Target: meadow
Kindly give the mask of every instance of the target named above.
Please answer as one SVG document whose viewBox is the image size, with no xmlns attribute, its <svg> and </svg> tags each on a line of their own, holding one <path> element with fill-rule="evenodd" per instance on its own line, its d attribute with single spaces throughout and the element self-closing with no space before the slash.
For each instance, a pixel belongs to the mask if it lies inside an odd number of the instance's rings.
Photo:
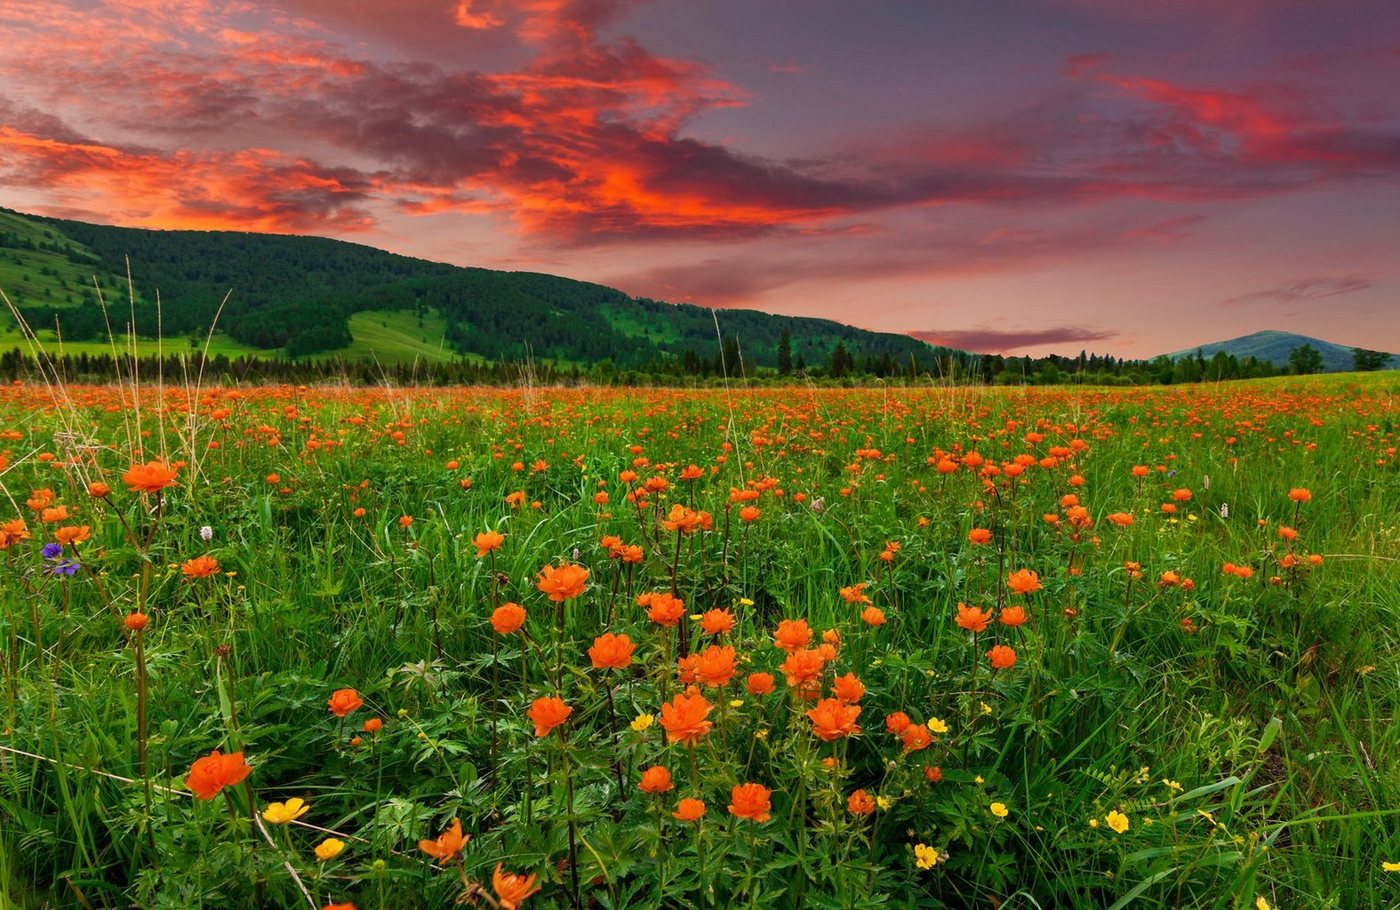
<svg viewBox="0 0 1400 910">
<path fill-rule="evenodd" d="M 703 907 L 824 908 L 1380 908 L 1400 904 L 1400 736 L 1395 721 L 1400 670 L 1400 377 L 1382 374 L 1143 389 L 930 387 L 734 390 L 249 387 L 13 385 L 0 391 L 0 907 L 161 908 Z"/>
</svg>

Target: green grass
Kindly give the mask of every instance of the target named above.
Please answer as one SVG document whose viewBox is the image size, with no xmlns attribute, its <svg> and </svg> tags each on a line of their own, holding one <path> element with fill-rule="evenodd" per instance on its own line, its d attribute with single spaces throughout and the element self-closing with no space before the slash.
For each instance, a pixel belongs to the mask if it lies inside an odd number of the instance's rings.
<svg viewBox="0 0 1400 910">
<path fill-rule="evenodd" d="M 454 361 L 458 357 L 445 340 L 446 320 L 435 312 L 430 312 L 421 319 L 410 310 L 364 311 L 352 315 L 348 321 L 353 342 L 348 347 L 315 357 L 335 356 L 350 360 L 373 360 L 386 365 L 415 362 L 434 363 Z"/>
<path fill-rule="evenodd" d="M 139 425 L 130 390 L 104 388 L 0 387 L 0 523 L 22 516 L 31 535 L 0 550 L 0 747 L 0 772 L 0 906 L 293 907 L 352 901 L 360 908 L 446 907 L 498 866 L 539 877 L 525 908 L 597 907 L 1134 908 L 1384 907 L 1397 903 L 1400 799 L 1400 533 L 1395 374 L 1151 389 L 975 388 L 726 391 L 271 388 L 205 389 L 192 422 L 182 389 L 160 405 L 144 389 Z M 852 672 L 864 685 L 856 734 L 821 740 L 808 713 L 819 705 L 790 689 L 773 633 L 785 618 L 810 623 L 813 648 L 835 632 L 818 695 Z M 735 677 L 721 688 L 722 653 L 700 668 L 712 726 L 692 748 L 665 741 L 660 708 L 683 689 L 675 664 L 681 628 L 695 651 L 713 642 L 688 615 L 730 610 Z M 216 748 L 244 753 L 252 775 L 206 802 L 186 792 L 192 762 Z M 122 483 L 135 446 L 185 465 L 159 502 Z M 39 548 L 64 526 L 89 527 L 73 577 L 48 574 Z M 556 604 L 536 586 L 544 567 L 586 566 L 589 588 Z M 458 819 L 471 838 L 460 860 L 435 867 L 418 847 Z M 771 820 L 754 824 L 729 815 L 735 784 L 771 787 Z M 260 832 L 247 813 L 297 796 L 312 807 L 301 823 Z M 634 663 L 603 672 L 588 651 L 605 630 L 631 637 Z M 637 594 L 675 591 L 685 603 L 676 629 L 653 623 Z M 573 713 L 546 737 L 527 718 L 535 700 L 559 694 Z M 710 528 L 684 537 L 661 523 L 682 503 L 710 513 Z M 506 600 L 525 607 L 525 633 L 496 634 L 488 618 Z M 48 522 L 25 501 L 45 487 L 73 514 Z M 637 789 L 643 768 L 668 767 L 675 789 L 655 796 Z M 337 689 L 355 688 L 365 703 L 341 722 L 326 706 Z M 886 731 L 898 712 L 935 732 L 925 744 Z M 955 623 L 960 602 L 995 614 L 977 636 Z M 701 827 L 671 817 L 682 796 L 706 801 Z M 1020 595 L 1005 580 L 1016 569 L 1037 571 L 1041 589 Z M 642 548 L 641 562 L 625 563 L 601 544 L 605 536 Z M 499 550 L 481 558 L 473 538 L 490 527 L 505 534 Z M 180 567 L 205 554 L 219 561 L 216 574 L 193 579 Z M 993 672 L 986 653 L 996 644 L 1015 649 L 1016 664 Z M 311 852 L 330 831 L 348 846 L 325 862 Z M 760 514 L 744 523 L 730 491 L 748 489 Z M 858 789 L 884 802 L 872 816 L 847 808 Z M 776 675 L 771 695 L 747 691 L 748 673 Z M 938 864 L 919 869 L 914 845 L 938 848 Z M 150 618 L 139 639 L 122 628 L 132 611 Z M 1020 454 L 1034 462 L 1014 484 L 1004 470 Z M 109 501 L 87 495 L 93 479 L 115 488 Z M 971 450 L 1002 471 L 980 477 Z M 887 621 L 868 623 L 861 594 Z"/>
<path fill-rule="evenodd" d="M 182 338 L 160 340 L 148 338 L 132 339 L 121 337 L 111 340 L 73 342 L 65 341 L 61 343 L 52 329 L 35 331 L 43 352 L 50 356 L 77 356 L 82 354 L 104 356 L 110 356 L 114 349 L 120 354 L 133 352 L 139 356 L 149 356 L 161 353 L 167 356 L 192 354 L 205 350 L 205 341 L 201 338 L 197 344 Z M 262 350 L 239 343 L 221 333 L 216 333 L 208 343 L 208 356 L 213 357 L 223 354 L 231 358 L 242 356 L 267 356 L 277 353 Z M 28 340 L 17 328 L 0 329 L 0 350 L 18 348 L 27 353 L 31 350 Z"/>
<path fill-rule="evenodd" d="M 8 242 L 0 242 L 0 290 L 17 306 L 76 306 L 91 298 L 95 301 L 94 276 L 109 304 L 126 301 L 128 292 L 125 277 L 107 271 L 101 266 L 85 260 L 93 254 L 87 248 L 74 243 L 58 231 L 0 210 L 0 236 L 8 235 L 22 242 L 60 245 L 59 249 L 22 249 Z M 0 327 L 13 325 L 9 313 L 0 308 Z M 72 247 L 71 257 L 64 247 Z"/>
</svg>

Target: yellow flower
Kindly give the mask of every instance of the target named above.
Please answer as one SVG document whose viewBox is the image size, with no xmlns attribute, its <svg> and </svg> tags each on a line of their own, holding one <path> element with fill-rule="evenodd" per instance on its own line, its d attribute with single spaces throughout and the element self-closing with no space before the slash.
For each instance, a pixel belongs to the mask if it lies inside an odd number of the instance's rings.
<svg viewBox="0 0 1400 910">
<path fill-rule="evenodd" d="M 745 702 L 742 699 L 732 699 L 729 704 L 731 708 L 741 708 Z"/>
<path fill-rule="evenodd" d="M 294 797 L 284 802 L 274 802 L 267 805 L 262 814 L 263 819 L 270 824 L 279 825 L 286 824 L 302 816 L 308 812 L 310 807 L 300 798 Z"/>
<path fill-rule="evenodd" d="M 916 861 L 918 868 L 926 870 L 932 868 L 938 861 L 939 857 L 939 853 L 937 849 L 921 843 L 914 845 L 914 850 Z"/>
<path fill-rule="evenodd" d="M 946 723 L 937 717 L 932 717 L 928 720 L 926 725 L 930 732 L 936 734 L 946 734 L 949 729 Z"/>
<path fill-rule="evenodd" d="M 993 708 L 988 704 L 982 701 L 980 704 L 981 710 L 982 715 L 989 715 L 993 713 Z"/>
<path fill-rule="evenodd" d="M 977 775 L 974 780 L 975 785 L 980 785 L 984 783 L 984 779 L 981 775 Z"/>
<path fill-rule="evenodd" d="M 1183 789 L 1182 785 L 1178 782 L 1173 780 L 1164 778 L 1161 783 L 1170 789 L 1178 792 Z"/>
<path fill-rule="evenodd" d="M 745 597 L 739 599 L 738 603 L 743 606 L 752 606 L 756 603 L 752 599 Z"/>
<path fill-rule="evenodd" d="M 1096 818 L 1091 818 L 1087 824 L 1092 828 L 1098 828 L 1100 824 L 1099 820 Z"/>
<path fill-rule="evenodd" d="M 1383 861 L 1382 864 L 1383 871 L 1388 872 L 1400 872 L 1400 862 L 1395 862 Z"/>
<path fill-rule="evenodd" d="M 1129 820 L 1127 816 L 1115 810 L 1109 812 L 1105 819 L 1106 824 L 1117 834 L 1123 834 L 1129 827 Z"/>
<path fill-rule="evenodd" d="M 345 848 L 345 843 L 339 839 L 333 838 L 327 838 L 315 847 L 314 851 L 317 859 L 323 862 L 329 861 L 342 853 Z"/>
<path fill-rule="evenodd" d="M 632 730 L 638 732 L 642 732 L 648 729 L 653 725 L 655 718 L 653 714 L 643 713 L 637 716 L 630 724 Z"/>
<path fill-rule="evenodd" d="M 893 800 L 885 796 L 881 795 L 876 800 L 878 808 L 882 810 L 888 810 L 893 804 Z"/>
<path fill-rule="evenodd" d="M 1009 815 L 1009 811 L 1005 804 L 999 802 L 995 802 L 990 805 L 990 812 L 995 816 L 999 818 L 1004 818 Z"/>
<path fill-rule="evenodd" d="M 1268 902 L 1263 896 L 1257 896 L 1255 904 L 1256 910 L 1274 910 Z"/>
</svg>

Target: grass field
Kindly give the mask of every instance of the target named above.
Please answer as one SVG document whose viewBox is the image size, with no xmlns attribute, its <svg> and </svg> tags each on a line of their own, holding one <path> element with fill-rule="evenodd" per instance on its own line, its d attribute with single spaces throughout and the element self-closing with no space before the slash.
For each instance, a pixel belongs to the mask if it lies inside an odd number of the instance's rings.
<svg viewBox="0 0 1400 910">
<path fill-rule="evenodd" d="M 544 907 L 1362 908 L 1400 903 L 1400 637 L 1399 378 L 1380 374 L 1163 389 L 947 388 L 746 391 L 247 388 L 154 391 L 112 387 L 0 388 L 0 586 L 0 908 Z"/>
</svg>

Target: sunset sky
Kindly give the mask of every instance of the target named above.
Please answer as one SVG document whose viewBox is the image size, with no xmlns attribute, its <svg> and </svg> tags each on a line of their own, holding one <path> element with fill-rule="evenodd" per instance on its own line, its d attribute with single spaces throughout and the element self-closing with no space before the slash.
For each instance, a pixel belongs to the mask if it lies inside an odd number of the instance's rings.
<svg viewBox="0 0 1400 910">
<path fill-rule="evenodd" d="M 593 280 L 656 299 L 826 317 L 980 351 L 1028 353 L 1093 351 L 1140 358 L 1271 327 L 1343 343 L 1400 352 L 1400 4 L 1392 0 L 960 0 L 956 2 L 836 0 L 0 0 L 0 205 L 25 211 L 136 227 L 226 229 L 326 235 L 456 264 L 540 271 Z"/>
</svg>

